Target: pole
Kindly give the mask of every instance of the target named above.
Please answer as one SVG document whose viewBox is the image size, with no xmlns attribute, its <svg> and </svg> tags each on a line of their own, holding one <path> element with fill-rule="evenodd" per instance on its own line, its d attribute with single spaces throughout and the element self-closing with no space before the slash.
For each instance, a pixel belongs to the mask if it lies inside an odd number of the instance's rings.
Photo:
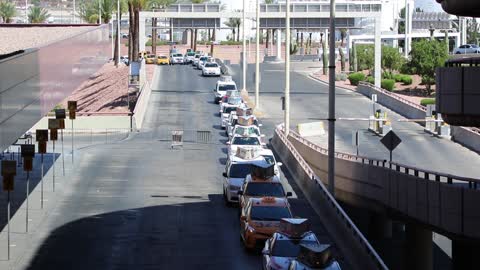
<svg viewBox="0 0 480 270">
<path fill-rule="evenodd" d="M 243 22 L 242 20 L 243 26 L 243 56 L 242 54 L 243 60 L 243 91 L 246 91 L 247 87 L 246 86 L 246 77 L 247 67 L 246 48 L 246 0 L 243 0 Z"/>
<path fill-rule="evenodd" d="M 10 260 L 10 191 L 7 191 L 7 260 Z"/>
<path fill-rule="evenodd" d="M 288 137 L 290 125 L 290 54 L 289 56 L 290 50 L 290 42 L 291 38 L 290 29 L 290 0 L 287 0 L 286 3 L 286 42 L 285 47 L 286 45 L 285 54 L 285 106 L 284 115 L 285 121 L 284 119 L 285 125 L 285 135 Z"/>
<path fill-rule="evenodd" d="M 55 190 L 55 164 L 56 158 L 55 154 L 56 156 L 55 147 L 55 140 L 53 140 L 53 151 L 52 155 L 53 159 L 52 158 L 53 165 L 52 163 L 53 167 L 53 182 L 52 180 L 53 188 L 53 193 Z"/>
<path fill-rule="evenodd" d="M 112 60 L 116 60 L 114 58 L 114 41 L 115 43 L 114 36 L 114 28 L 113 23 L 114 25 L 113 16 L 112 14 L 111 27 L 111 44 L 112 50 L 111 48 L 112 56 Z"/>
<path fill-rule="evenodd" d="M 26 190 L 26 232 L 28 232 L 29 210 L 29 171 L 27 171 L 27 175 Z"/>
<path fill-rule="evenodd" d="M 390 152 L 390 158 L 389 167 L 391 170 L 392 167 L 393 153 L 392 149 Z"/>
<path fill-rule="evenodd" d="M 98 5 L 99 11 L 99 23 L 101 26 L 102 22 L 102 16 L 101 18 L 102 11 L 101 4 L 101 0 L 99 0 L 99 7 Z"/>
<path fill-rule="evenodd" d="M 72 130 L 71 133 L 72 143 L 71 147 L 72 151 L 72 163 L 74 163 L 74 129 L 73 120 L 72 118 L 71 123 Z"/>
<path fill-rule="evenodd" d="M 335 151 L 335 95 L 335 0 L 330 0 L 330 35 L 329 68 L 329 115 L 328 142 L 328 187 L 330 192 L 334 197 L 335 183 L 335 155 L 334 157 Z"/>
<path fill-rule="evenodd" d="M 259 98 L 260 78 L 260 27 L 260 23 L 259 19 L 260 15 L 260 2 L 261 1 L 257 0 L 256 15 L 256 62 L 255 83 L 255 109 L 259 109 L 260 105 Z"/>
<path fill-rule="evenodd" d="M 28 0 L 25 0 L 25 23 L 28 23 Z"/>
<path fill-rule="evenodd" d="M 62 144 L 61 146 L 62 150 L 61 148 L 62 154 L 62 164 L 63 176 L 65 176 L 65 165 L 64 150 L 64 145 L 63 132 L 63 128 L 61 131 L 61 144 Z"/>
<path fill-rule="evenodd" d="M 77 1 L 73 0 L 73 21 L 74 25 L 76 21 L 76 2 Z"/>
<path fill-rule="evenodd" d="M 44 168 L 44 155 L 42 152 L 41 157 L 41 181 L 40 179 L 41 187 L 41 207 L 43 210 L 44 198 L 43 200 L 44 192 L 43 184 Z"/>
<path fill-rule="evenodd" d="M 120 6 L 120 0 L 117 0 L 117 33 L 118 37 L 117 42 L 117 62 L 120 63 L 120 38 L 122 38 L 118 35 L 120 35 L 120 11 L 121 13 Z M 72 121 L 72 163 L 73 161 L 73 119 Z M 132 59 L 129 59 L 129 61 L 132 61 Z M 118 66 L 117 67 L 118 69 Z"/>
</svg>

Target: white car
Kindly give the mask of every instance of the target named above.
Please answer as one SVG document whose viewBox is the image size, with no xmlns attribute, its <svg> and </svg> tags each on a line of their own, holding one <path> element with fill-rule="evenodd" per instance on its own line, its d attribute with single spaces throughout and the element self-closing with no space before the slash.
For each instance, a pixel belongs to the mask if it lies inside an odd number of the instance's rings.
<svg viewBox="0 0 480 270">
<path fill-rule="evenodd" d="M 291 261 L 289 267 L 285 269 L 294 270 L 341 270 L 339 263 L 333 258 L 331 256 L 330 245 L 316 245 L 312 246 L 306 245 L 301 244 L 299 254 L 297 258 Z"/>
<path fill-rule="evenodd" d="M 197 64 L 199 60 L 202 55 L 200 54 L 195 54 L 193 59 L 192 64 L 194 67 L 197 67 Z"/>
<path fill-rule="evenodd" d="M 462 45 L 457 48 L 454 49 L 453 54 L 476 54 L 480 53 L 480 47 L 475 44 L 464 44 L 466 45 Z"/>
<path fill-rule="evenodd" d="M 247 151 L 255 150 L 255 148 L 248 149 L 250 148 L 244 147 L 246 148 L 241 149 L 245 151 L 240 151 L 228 157 L 226 164 L 225 172 L 223 174 L 224 179 L 223 184 L 223 195 L 226 203 L 231 203 L 238 202 L 238 192 L 244 183 L 245 177 L 251 173 L 251 165 L 264 166 L 268 166 L 268 162 L 262 155 L 246 157 L 244 154 L 243 156 L 239 153 Z"/>
<path fill-rule="evenodd" d="M 236 153 L 238 147 L 247 146 L 256 147 L 254 148 L 263 149 L 267 145 L 261 141 L 261 137 L 247 137 L 236 135 L 238 136 L 233 136 L 231 140 L 227 142 L 228 150 L 228 154 L 231 155 L 232 153 Z"/>
<path fill-rule="evenodd" d="M 213 91 L 214 91 L 214 101 L 217 105 L 218 104 L 222 98 L 226 95 L 228 90 L 237 90 L 237 88 L 236 83 L 232 80 L 231 76 L 223 76 L 221 80 L 217 81 L 216 85 Z"/>
<path fill-rule="evenodd" d="M 201 56 L 198 61 L 197 64 L 197 69 L 202 70 L 204 65 L 205 65 L 206 62 L 208 62 L 209 58 L 208 56 Z"/>
<path fill-rule="evenodd" d="M 202 69 L 202 76 L 221 76 L 221 70 L 220 66 L 216 63 L 212 62 L 206 62 Z"/>
<path fill-rule="evenodd" d="M 230 139 L 234 136 L 238 135 L 245 136 L 252 136 L 263 137 L 258 126 L 254 125 L 245 126 L 241 125 L 235 125 L 231 132 L 228 135 L 229 139 Z"/>
<path fill-rule="evenodd" d="M 184 57 L 184 63 L 186 64 L 193 63 L 193 61 L 195 57 L 195 52 L 187 52 Z"/>
<path fill-rule="evenodd" d="M 241 97 L 239 92 L 236 90 L 229 91 L 231 90 L 229 90 L 225 96 L 219 101 L 220 109 L 220 117 L 224 107 L 228 105 L 243 105 L 244 107 L 243 101 Z"/>
<path fill-rule="evenodd" d="M 184 64 L 184 58 L 182 54 L 180 53 L 172 53 L 170 56 L 170 65 L 180 64 Z"/>
</svg>

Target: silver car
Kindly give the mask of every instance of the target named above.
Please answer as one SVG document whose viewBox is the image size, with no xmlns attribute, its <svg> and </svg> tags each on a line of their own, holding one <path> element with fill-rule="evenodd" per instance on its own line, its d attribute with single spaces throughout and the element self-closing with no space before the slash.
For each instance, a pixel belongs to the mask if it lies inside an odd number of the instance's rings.
<svg viewBox="0 0 480 270">
<path fill-rule="evenodd" d="M 478 45 L 474 44 L 464 44 L 466 45 L 461 45 L 461 46 L 455 49 L 454 49 L 453 53 L 456 54 L 476 54 L 480 53 L 480 48 Z"/>
</svg>

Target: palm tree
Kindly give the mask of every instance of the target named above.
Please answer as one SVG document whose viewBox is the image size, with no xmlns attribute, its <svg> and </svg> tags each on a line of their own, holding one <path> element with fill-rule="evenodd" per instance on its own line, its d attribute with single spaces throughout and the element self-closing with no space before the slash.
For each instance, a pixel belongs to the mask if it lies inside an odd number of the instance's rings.
<svg viewBox="0 0 480 270">
<path fill-rule="evenodd" d="M 43 23 L 51 16 L 45 8 L 37 6 L 33 6 L 29 8 L 28 19 L 30 23 Z"/>
<path fill-rule="evenodd" d="M 345 71 L 345 56 L 343 51 L 344 41 L 347 36 L 347 29 L 344 28 L 340 30 L 341 38 L 341 43 L 339 48 L 339 52 L 341 63 L 341 70 L 342 72 Z"/>
<path fill-rule="evenodd" d="M 241 20 L 240 18 L 229 18 L 227 22 L 224 23 L 224 24 L 232 29 L 232 40 L 235 41 L 235 37 L 237 33 L 237 41 L 239 41 L 239 34 L 240 30 Z M 237 31 L 238 29 L 238 33 Z"/>
<path fill-rule="evenodd" d="M 119 24 L 117 24 L 116 29 L 115 43 L 114 54 L 114 58 L 115 64 L 117 67 L 119 63 L 118 62 L 118 40 L 120 37 L 120 29 Z M 121 21 L 122 15 L 124 13 L 128 10 L 127 1 L 125 0 L 120 0 L 120 11 L 118 20 Z M 117 11 L 117 4 L 115 4 L 112 10 L 118 14 Z"/>
<path fill-rule="evenodd" d="M 16 14 L 16 9 L 14 4 L 9 2 L 3 1 L 1 1 L 0 4 L 0 16 L 2 19 L 4 23 L 11 23 L 12 19 Z"/>
</svg>

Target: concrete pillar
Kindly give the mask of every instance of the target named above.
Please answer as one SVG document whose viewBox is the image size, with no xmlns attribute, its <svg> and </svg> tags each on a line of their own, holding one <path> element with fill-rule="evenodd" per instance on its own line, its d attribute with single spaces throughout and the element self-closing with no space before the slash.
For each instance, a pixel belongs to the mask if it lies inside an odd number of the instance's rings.
<svg viewBox="0 0 480 270">
<path fill-rule="evenodd" d="M 278 61 L 282 61 L 282 41 L 281 43 L 282 37 L 282 33 L 281 29 L 277 29 L 276 34 L 277 32 L 276 42 L 277 42 L 276 46 L 277 46 L 276 60 Z"/>
<path fill-rule="evenodd" d="M 374 75 L 375 81 L 375 86 L 377 87 L 381 87 L 381 35 L 381 18 L 382 17 L 378 16 L 375 19 L 375 36 L 374 40 L 375 46 L 374 44 L 375 50 L 374 49 L 375 56 L 374 71 L 375 71 Z"/>
<path fill-rule="evenodd" d="M 369 231 L 369 237 L 370 239 L 379 240 L 386 238 L 392 238 L 392 220 L 389 219 L 386 215 L 382 214 L 373 213 L 370 218 Z"/>
<path fill-rule="evenodd" d="M 408 264 L 406 269 L 415 270 L 433 270 L 433 250 L 432 231 L 425 229 L 414 224 L 406 224 L 406 255 L 405 262 Z"/>
<path fill-rule="evenodd" d="M 147 41 L 146 32 L 146 22 L 145 17 L 140 17 L 139 20 L 139 51 L 142 52 L 142 51 L 146 51 L 146 47 L 145 45 Z"/>
<path fill-rule="evenodd" d="M 480 252 L 480 244 L 476 243 L 463 241 L 459 240 L 452 240 L 452 254 L 453 268 L 454 270 L 469 269 L 480 269 L 480 262 L 478 259 Z"/>
<path fill-rule="evenodd" d="M 412 19 L 414 7 L 414 3 L 412 1 L 408 0 L 407 1 L 407 5 L 405 11 L 406 11 L 405 18 L 406 18 L 405 23 L 405 31 L 406 35 L 405 40 L 405 57 L 407 57 L 411 50 L 412 46 L 412 39 L 411 35 L 412 31 L 412 23 L 413 19 Z"/>
</svg>

